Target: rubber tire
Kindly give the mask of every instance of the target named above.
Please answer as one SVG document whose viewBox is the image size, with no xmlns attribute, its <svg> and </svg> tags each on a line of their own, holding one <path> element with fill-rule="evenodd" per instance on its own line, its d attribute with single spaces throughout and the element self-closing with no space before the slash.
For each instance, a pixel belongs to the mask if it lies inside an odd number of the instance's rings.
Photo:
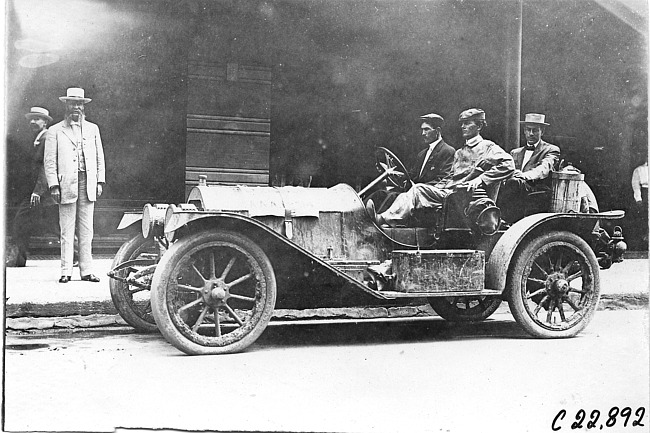
<svg viewBox="0 0 650 433">
<path fill-rule="evenodd" d="M 472 323 L 484 321 L 494 313 L 498 309 L 502 302 L 501 297 L 491 296 L 484 296 L 484 301 L 487 301 L 485 305 L 478 308 L 472 306 L 469 310 L 457 307 L 457 305 L 449 301 L 450 297 L 430 297 L 428 300 L 431 306 L 438 315 L 444 319 L 451 322 L 457 322 Z"/>
<path fill-rule="evenodd" d="M 511 312 L 515 319 L 523 328 L 526 332 L 535 337 L 548 339 L 553 338 L 568 338 L 573 337 L 582 331 L 588 325 L 597 309 L 598 302 L 600 298 L 600 290 L 599 267 L 595 254 L 586 242 L 578 236 L 570 232 L 560 231 L 554 231 L 533 239 L 526 244 L 516 255 L 508 275 L 506 292 Z M 560 330 L 554 330 L 543 327 L 536 323 L 526 310 L 521 290 L 525 269 L 536 253 L 549 244 L 557 242 L 559 245 L 564 244 L 578 249 L 584 256 L 593 276 L 593 290 L 588 307 L 579 321 L 568 329 Z"/>
<path fill-rule="evenodd" d="M 271 318 L 275 307 L 277 292 L 276 280 L 274 271 L 270 261 L 264 251 L 255 243 L 247 237 L 236 232 L 208 230 L 192 234 L 175 242 L 164 255 L 155 271 L 152 282 L 152 306 L 153 314 L 159 329 L 166 340 L 179 350 L 190 355 L 202 355 L 236 353 L 244 350 L 252 344 L 262 334 Z M 175 274 L 184 263 L 184 259 L 188 259 L 194 254 L 205 248 L 217 244 L 228 244 L 243 249 L 262 271 L 264 281 L 262 310 L 257 315 L 256 322 L 253 327 L 244 337 L 226 345 L 216 346 L 203 345 L 188 338 L 178 329 L 170 314 L 168 306 L 168 286 L 175 283 Z"/>
<path fill-rule="evenodd" d="M 126 283 L 110 278 L 109 283 L 110 292 L 113 303 L 118 312 L 125 322 L 140 332 L 157 332 L 158 329 L 152 315 L 148 321 L 146 316 L 142 316 L 139 311 L 133 308 L 132 301 L 127 294 L 128 290 Z M 141 234 L 137 234 L 121 246 L 117 252 L 114 258 L 111 269 L 129 260 L 137 258 L 142 251 L 155 247 L 155 241 L 152 239 L 145 239 Z M 126 269 L 119 272 L 125 276 L 126 274 Z"/>
</svg>

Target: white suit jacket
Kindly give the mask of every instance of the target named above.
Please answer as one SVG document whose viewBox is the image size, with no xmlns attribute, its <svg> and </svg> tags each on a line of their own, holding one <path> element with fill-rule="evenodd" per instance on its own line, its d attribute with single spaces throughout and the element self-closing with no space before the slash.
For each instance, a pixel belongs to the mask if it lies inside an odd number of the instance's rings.
<svg viewBox="0 0 650 433">
<path fill-rule="evenodd" d="M 66 119 L 48 129 L 45 142 L 44 163 L 46 179 L 49 187 L 59 185 L 61 192 L 61 204 L 67 204 L 74 203 L 78 198 L 78 160 L 77 145 L 72 127 Z M 84 119 L 81 121 L 83 153 L 87 178 L 87 192 L 89 201 L 96 201 L 97 183 L 105 183 L 105 167 L 102 143 L 98 126 Z"/>
</svg>

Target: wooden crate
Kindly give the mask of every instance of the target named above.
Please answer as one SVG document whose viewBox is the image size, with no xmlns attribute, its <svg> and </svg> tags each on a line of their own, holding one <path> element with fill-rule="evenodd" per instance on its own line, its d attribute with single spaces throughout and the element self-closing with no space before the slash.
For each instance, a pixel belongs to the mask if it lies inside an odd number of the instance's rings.
<svg viewBox="0 0 650 433">
<path fill-rule="evenodd" d="M 411 293 L 470 292 L 478 292 L 484 289 L 485 271 L 485 255 L 483 251 L 469 250 L 397 250 L 392 252 L 392 262 L 393 272 L 396 276 L 395 291 Z"/>
</svg>

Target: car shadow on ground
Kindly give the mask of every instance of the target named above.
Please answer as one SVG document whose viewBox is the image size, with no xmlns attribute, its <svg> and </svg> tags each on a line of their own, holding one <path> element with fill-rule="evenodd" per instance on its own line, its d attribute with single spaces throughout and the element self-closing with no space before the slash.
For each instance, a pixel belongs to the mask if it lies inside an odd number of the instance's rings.
<svg viewBox="0 0 650 433">
<path fill-rule="evenodd" d="M 474 339 L 527 339 L 532 338 L 513 320 L 489 320 L 479 323 L 453 323 L 435 319 L 422 321 L 364 321 L 310 324 L 269 326 L 255 343 L 251 349 L 273 346 L 292 347 L 353 345 L 364 344 L 390 344 L 408 342 L 421 342 L 444 341 Z"/>
<path fill-rule="evenodd" d="M 491 318 L 483 322 L 475 323 L 453 323 L 437 318 L 422 320 L 385 319 L 381 320 L 354 320 L 287 322 L 271 322 L 260 336 L 245 352 L 252 352 L 273 349 L 339 346 L 374 345 L 426 342 L 465 340 L 511 339 L 532 339 L 510 316 L 501 315 L 495 319 Z M 9 351 L 42 350 L 55 350 L 64 349 L 69 345 L 78 344 L 88 338 L 107 338 L 117 341 L 126 338 L 138 341 L 145 347 L 151 345 L 166 344 L 164 337 L 159 332 L 141 333 L 129 327 L 96 330 L 91 331 L 78 331 L 62 330 L 58 332 L 40 332 L 35 335 L 10 335 L 5 348 Z"/>
</svg>

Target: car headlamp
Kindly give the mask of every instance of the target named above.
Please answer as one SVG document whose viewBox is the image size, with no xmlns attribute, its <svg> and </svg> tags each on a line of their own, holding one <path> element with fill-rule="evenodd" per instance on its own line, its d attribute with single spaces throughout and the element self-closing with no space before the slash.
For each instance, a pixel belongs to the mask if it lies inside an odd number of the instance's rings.
<svg viewBox="0 0 650 433">
<path fill-rule="evenodd" d="M 142 228 L 142 234 L 145 239 L 156 236 L 161 237 L 163 233 L 165 217 L 165 213 L 169 205 L 165 204 L 154 204 L 156 205 L 146 204 L 143 209 Z"/>
<path fill-rule="evenodd" d="M 170 222 L 174 214 L 179 208 L 175 205 L 172 204 L 167 207 L 164 217 L 164 223 L 165 227 L 169 227 L 170 226 Z M 165 237 L 169 242 L 173 241 L 175 231 L 168 231 L 164 233 Z"/>
</svg>

